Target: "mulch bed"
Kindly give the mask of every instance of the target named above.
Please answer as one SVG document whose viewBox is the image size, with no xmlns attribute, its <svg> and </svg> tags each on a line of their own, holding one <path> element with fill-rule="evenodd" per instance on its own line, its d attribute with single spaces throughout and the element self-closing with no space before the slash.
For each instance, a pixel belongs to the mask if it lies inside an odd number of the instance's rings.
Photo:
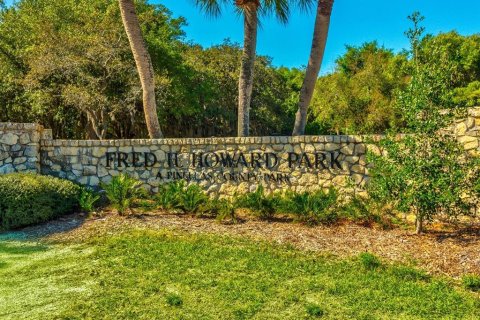
<svg viewBox="0 0 480 320">
<path fill-rule="evenodd" d="M 290 244 L 300 249 L 324 253 L 331 253 L 340 257 L 349 257 L 367 251 L 377 255 L 387 261 L 415 264 L 433 274 L 441 274 L 456 277 L 466 274 L 480 274 L 480 225 L 465 227 L 459 227 L 453 231 L 433 231 L 420 235 L 415 235 L 412 231 L 400 229 L 384 230 L 347 223 L 331 226 L 319 226 L 311 227 L 296 223 L 281 221 L 268 222 L 248 219 L 236 224 L 220 224 L 215 220 L 153 212 L 153 213 L 124 217 L 110 213 L 101 218 L 86 219 L 82 214 L 73 215 L 38 226 L 26 228 L 20 231 L 28 237 L 40 237 L 54 241 L 80 241 L 97 235 L 114 233 L 130 227 L 157 229 L 168 229 L 188 232 L 247 237 L 256 240 L 264 240 L 282 244 Z"/>
</svg>

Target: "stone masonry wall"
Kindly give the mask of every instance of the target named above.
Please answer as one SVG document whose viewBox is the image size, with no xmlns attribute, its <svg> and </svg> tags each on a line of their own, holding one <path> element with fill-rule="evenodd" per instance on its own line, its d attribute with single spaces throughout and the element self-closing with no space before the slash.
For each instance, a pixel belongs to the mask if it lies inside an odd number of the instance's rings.
<svg viewBox="0 0 480 320">
<path fill-rule="evenodd" d="M 480 156 L 480 107 L 475 108 L 468 109 L 468 115 L 466 119 L 461 119 L 457 121 L 454 127 L 454 133 L 459 141 L 464 147 L 466 151 L 473 155 Z"/>
<path fill-rule="evenodd" d="M 40 172 L 40 142 L 42 138 L 51 139 L 51 130 L 45 130 L 42 126 L 35 124 L 3 123 L 0 123 L 0 174 L 16 172 Z"/>
<path fill-rule="evenodd" d="M 367 172 L 366 153 L 368 148 L 379 149 L 372 145 L 368 146 L 361 136 L 305 136 L 301 137 L 269 137 L 178 139 L 89 141 L 54 140 L 42 142 L 42 173 L 72 180 L 84 185 L 97 186 L 102 182 L 107 184 L 112 177 L 124 172 L 142 181 L 146 188 L 154 192 L 158 190 L 159 184 L 174 180 L 181 179 L 198 183 L 210 194 L 230 195 L 252 191 L 261 183 L 269 191 L 288 189 L 299 192 L 333 186 L 344 187 L 350 181 L 359 186 L 363 186 L 367 180 Z M 379 139 L 381 136 L 371 136 L 367 139 Z"/>
<path fill-rule="evenodd" d="M 252 191 L 261 184 L 269 191 L 279 190 L 310 191 L 333 186 L 341 190 L 351 190 L 353 186 L 363 187 L 368 180 L 367 151 L 381 152 L 374 143 L 383 137 L 378 135 L 362 136 L 321 136 L 228 138 L 111 140 L 97 141 L 79 140 L 52 140 L 51 131 L 35 124 L 18 124 L 0 123 L 0 174 L 23 171 L 37 172 L 71 180 L 83 185 L 97 187 L 102 183 L 108 183 L 112 177 L 124 172 L 142 181 L 145 188 L 155 192 L 160 184 L 180 179 L 198 183 L 210 194 L 230 195 Z M 480 156 L 480 108 L 469 109 L 468 118 L 457 121 L 452 130 L 468 152 Z"/>
</svg>

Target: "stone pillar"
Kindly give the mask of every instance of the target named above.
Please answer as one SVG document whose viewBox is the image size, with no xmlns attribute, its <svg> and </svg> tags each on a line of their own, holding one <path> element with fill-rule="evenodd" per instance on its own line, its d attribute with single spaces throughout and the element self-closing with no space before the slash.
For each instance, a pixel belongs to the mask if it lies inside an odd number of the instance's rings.
<svg viewBox="0 0 480 320">
<path fill-rule="evenodd" d="M 43 139 L 52 139 L 52 135 L 51 130 L 46 130 L 40 125 L 36 124 L 4 123 L 0 123 L 0 174 L 5 174 L 15 172 L 27 172 L 40 173 L 40 141 Z"/>
</svg>

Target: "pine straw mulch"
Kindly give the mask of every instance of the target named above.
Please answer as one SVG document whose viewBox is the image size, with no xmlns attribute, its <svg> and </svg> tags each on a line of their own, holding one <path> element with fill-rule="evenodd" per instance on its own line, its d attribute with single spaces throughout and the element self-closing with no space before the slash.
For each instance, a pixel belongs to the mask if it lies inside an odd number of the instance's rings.
<svg viewBox="0 0 480 320">
<path fill-rule="evenodd" d="M 251 219 L 246 219 L 236 224 L 220 224 L 214 220 L 168 214 L 161 212 L 135 215 L 128 217 L 121 217 L 115 214 L 109 213 L 102 218 L 87 219 L 81 214 L 72 215 L 43 225 L 27 228 L 22 231 L 29 236 L 40 237 L 53 241 L 80 241 L 103 234 L 112 234 L 130 228 L 166 229 L 177 231 L 246 237 L 251 239 L 271 241 L 282 244 L 290 244 L 299 249 L 325 253 L 331 253 L 340 257 L 347 257 L 368 251 L 388 261 L 413 264 L 426 270 L 430 273 L 458 277 L 464 274 L 480 274 L 480 225 L 460 227 L 450 231 L 430 231 L 422 235 L 416 235 L 410 230 L 397 229 L 385 230 L 357 225 L 347 222 L 332 226 L 319 226 L 311 227 L 283 220 L 268 222 Z"/>
</svg>

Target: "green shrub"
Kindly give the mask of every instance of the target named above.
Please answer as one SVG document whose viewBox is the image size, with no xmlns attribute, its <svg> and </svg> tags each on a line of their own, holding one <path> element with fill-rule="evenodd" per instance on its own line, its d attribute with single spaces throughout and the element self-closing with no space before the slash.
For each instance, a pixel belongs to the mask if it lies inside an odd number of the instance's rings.
<svg viewBox="0 0 480 320">
<path fill-rule="evenodd" d="M 186 184 L 184 180 L 180 180 L 164 184 L 159 186 L 159 190 L 155 197 L 155 201 L 158 207 L 161 209 L 167 210 L 178 209 L 180 205 L 180 195 L 183 191 Z"/>
<path fill-rule="evenodd" d="M 198 184 L 192 184 L 188 185 L 184 180 L 180 180 L 172 182 L 160 186 L 159 191 L 155 197 L 155 200 L 158 207 L 165 210 L 180 210 L 184 213 L 201 214 L 204 206 L 208 201 L 208 197 Z"/>
<path fill-rule="evenodd" d="M 460 215 L 469 215 L 472 211 L 466 197 L 470 192 L 471 178 L 469 172 L 474 164 L 463 159 L 464 149 L 453 135 L 442 133 L 454 120 L 454 109 L 445 109 L 445 103 L 440 97 L 447 97 L 450 75 L 448 70 L 421 63 L 425 53 L 417 47 L 426 39 L 422 36 L 423 29 L 419 24 L 423 18 L 416 13 L 410 17 L 415 26 L 407 32 L 411 45 L 410 52 L 412 56 L 411 80 L 403 90 L 398 91 L 395 108 L 398 114 L 403 116 L 404 127 L 400 131 L 406 135 L 399 139 L 399 128 L 390 129 L 379 144 L 384 153 L 368 153 L 368 162 L 373 165 L 369 172 L 370 178 L 367 188 L 370 195 L 376 202 L 389 205 L 398 211 L 416 214 L 416 233 L 423 233 L 424 221 L 431 221 L 440 214 L 454 218 Z"/>
<path fill-rule="evenodd" d="M 478 275 L 465 275 L 462 279 L 463 286 L 467 289 L 475 292 L 480 291 L 480 276 Z"/>
<path fill-rule="evenodd" d="M 89 188 L 81 188 L 79 199 L 79 205 L 82 210 L 88 213 L 93 212 L 95 208 L 95 203 L 100 199 L 100 195 L 91 189 Z"/>
<path fill-rule="evenodd" d="M 372 207 L 369 199 L 358 197 L 353 197 L 339 208 L 339 213 L 342 217 L 355 222 L 363 224 L 382 223 L 381 218 Z"/>
<path fill-rule="evenodd" d="M 288 192 L 282 201 L 281 208 L 280 210 L 295 215 L 298 220 L 311 224 L 323 223 L 328 224 L 335 222 L 338 218 L 337 209 L 338 194 L 333 187 L 326 192 L 321 190 L 311 193 L 306 192 L 300 193 Z"/>
<path fill-rule="evenodd" d="M 101 186 L 105 191 L 106 196 L 112 205 L 121 215 L 125 214 L 127 210 L 131 208 L 134 200 L 138 197 L 143 194 L 140 188 L 141 182 L 131 177 L 126 174 L 122 174 L 112 178 L 109 184 L 101 184 Z"/>
<path fill-rule="evenodd" d="M 65 214 L 72 213 L 78 205 L 78 201 L 80 192 L 80 187 L 72 182 L 48 176 L 44 176 L 32 174 L 23 174 L 15 173 L 0 176 L 0 228 L 5 229 L 10 229 L 47 221 Z"/>
<path fill-rule="evenodd" d="M 227 220 L 233 223 L 237 222 L 236 221 L 235 210 L 234 204 L 229 200 L 225 199 L 221 199 L 217 197 L 218 198 L 213 198 L 208 200 L 204 205 L 201 210 L 202 215 L 206 215 L 209 216 L 214 217 L 219 221 L 225 221 Z"/>
<path fill-rule="evenodd" d="M 204 204 L 208 202 L 208 197 L 205 193 L 201 188 L 201 187 L 196 184 L 190 184 L 181 191 L 178 196 L 179 205 L 178 206 L 183 212 L 188 213 L 197 214 L 201 209 Z"/>
<path fill-rule="evenodd" d="M 360 254 L 359 255 L 358 257 L 361 264 L 365 269 L 370 270 L 374 270 L 380 267 L 381 266 L 381 262 L 379 258 L 372 254 L 367 252 L 365 252 Z"/>
<path fill-rule="evenodd" d="M 255 192 L 247 193 L 236 198 L 235 201 L 235 206 L 239 208 L 243 208 L 248 209 L 254 214 L 262 219 L 271 219 L 275 214 L 277 208 L 281 200 L 279 196 L 272 194 L 267 196 L 264 192 L 264 187 L 260 184 Z"/>
</svg>

